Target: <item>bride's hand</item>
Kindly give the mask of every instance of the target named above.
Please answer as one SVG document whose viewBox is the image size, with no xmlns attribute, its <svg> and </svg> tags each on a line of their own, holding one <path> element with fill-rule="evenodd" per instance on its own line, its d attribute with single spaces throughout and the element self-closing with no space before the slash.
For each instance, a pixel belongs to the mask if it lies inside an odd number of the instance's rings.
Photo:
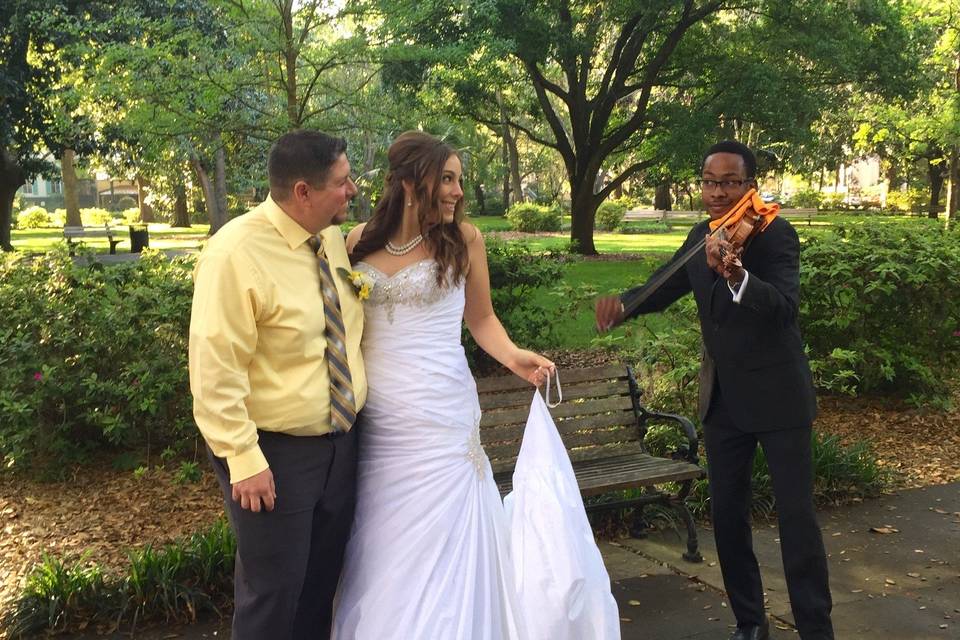
<svg viewBox="0 0 960 640">
<path fill-rule="evenodd" d="M 553 362 L 538 354 L 527 350 L 519 349 L 511 360 L 507 365 L 510 370 L 518 376 L 538 387 L 544 384 L 549 376 L 555 372 L 555 366 Z"/>
</svg>

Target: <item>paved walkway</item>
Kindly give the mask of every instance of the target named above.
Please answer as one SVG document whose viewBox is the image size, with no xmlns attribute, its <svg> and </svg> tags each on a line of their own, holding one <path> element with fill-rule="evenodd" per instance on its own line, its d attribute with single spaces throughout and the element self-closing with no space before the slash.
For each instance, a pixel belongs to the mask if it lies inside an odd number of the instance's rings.
<svg viewBox="0 0 960 640">
<path fill-rule="evenodd" d="M 908 640 L 955 640 L 960 638 L 960 482 L 904 492 L 849 507 L 824 510 L 820 515 L 830 565 L 835 627 L 837 640 L 873 639 Z M 642 540 L 625 539 L 601 545 L 620 608 L 623 640 L 726 640 L 736 623 L 725 601 L 711 531 L 701 531 L 704 564 L 691 564 L 681 560 L 681 541 L 678 533 L 667 531 Z M 774 640 L 796 638 L 780 562 L 777 526 L 763 523 L 754 530 L 754 544 L 763 573 Z M 143 640 L 230 638 L 228 622 L 210 622 L 192 627 L 155 629 L 135 635 Z"/>
</svg>

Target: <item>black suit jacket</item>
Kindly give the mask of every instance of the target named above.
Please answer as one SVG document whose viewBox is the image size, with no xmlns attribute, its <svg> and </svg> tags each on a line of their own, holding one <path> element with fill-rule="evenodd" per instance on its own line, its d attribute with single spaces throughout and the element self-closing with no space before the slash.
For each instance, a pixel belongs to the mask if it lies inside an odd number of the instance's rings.
<svg viewBox="0 0 960 640">
<path fill-rule="evenodd" d="M 766 230 L 754 237 L 744 251 L 742 260 L 749 277 L 741 302 L 736 304 L 726 281 L 707 266 L 705 250 L 698 252 L 643 303 L 634 315 L 662 310 L 692 290 L 697 304 L 705 351 L 701 373 L 700 420 L 706 417 L 715 378 L 728 413 L 740 429 L 752 432 L 811 426 L 816 413 L 816 403 L 811 374 L 797 322 L 799 301 L 799 241 L 795 231 L 786 219 L 776 218 Z M 707 234 L 709 224 L 705 221 L 694 226 L 683 245 L 668 263 L 654 274 L 646 285 L 626 291 L 621 297 L 625 305 L 635 296 L 642 295 L 653 281 Z"/>
</svg>

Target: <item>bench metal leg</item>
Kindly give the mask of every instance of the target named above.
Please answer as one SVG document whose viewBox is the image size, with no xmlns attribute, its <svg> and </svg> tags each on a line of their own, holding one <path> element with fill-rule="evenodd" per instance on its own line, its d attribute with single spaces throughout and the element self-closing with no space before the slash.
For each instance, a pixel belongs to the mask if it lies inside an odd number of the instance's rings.
<svg viewBox="0 0 960 640">
<path fill-rule="evenodd" d="M 702 562 L 703 558 L 699 551 L 698 536 L 694 520 L 687 506 L 683 500 L 677 499 L 672 499 L 671 503 L 685 524 L 687 529 L 687 551 L 683 553 L 683 558 L 689 562 L 698 563 Z"/>
<path fill-rule="evenodd" d="M 689 562 L 698 563 L 703 561 L 703 558 L 699 551 L 698 535 L 696 529 L 695 522 L 687 506 L 685 501 L 692 487 L 692 480 L 686 480 L 681 483 L 681 488 L 677 495 L 671 497 L 671 503 L 684 522 L 687 528 L 687 551 L 683 554 L 683 558 Z"/>
<path fill-rule="evenodd" d="M 641 539 L 648 537 L 649 522 L 644 515 L 644 509 L 645 505 L 638 505 L 634 510 L 629 527 L 629 534 L 632 538 Z"/>
</svg>

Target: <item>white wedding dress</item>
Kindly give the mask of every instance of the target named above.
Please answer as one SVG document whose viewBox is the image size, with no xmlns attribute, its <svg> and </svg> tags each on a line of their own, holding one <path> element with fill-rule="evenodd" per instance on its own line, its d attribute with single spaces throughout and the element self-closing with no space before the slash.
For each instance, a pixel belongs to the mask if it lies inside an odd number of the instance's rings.
<svg viewBox="0 0 960 640">
<path fill-rule="evenodd" d="M 332 637 L 337 640 L 511 640 L 526 638 L 522 612 L 517 611 L 507 517 L 479 438 L 480 411 L 476 388 L 461 345 L 461 326 L 465 301 L 463 285 L 438 287 L 435 261 L 428 259 L 410 265 L 389 277 L 361 261 L 357 267 L 375 281 L 370 298 L 365 301 L 365 325 L 362 346 L 370 392 L 359 423 L 360 433 L 357 508 L 336 606 Z"/>
</svg>

